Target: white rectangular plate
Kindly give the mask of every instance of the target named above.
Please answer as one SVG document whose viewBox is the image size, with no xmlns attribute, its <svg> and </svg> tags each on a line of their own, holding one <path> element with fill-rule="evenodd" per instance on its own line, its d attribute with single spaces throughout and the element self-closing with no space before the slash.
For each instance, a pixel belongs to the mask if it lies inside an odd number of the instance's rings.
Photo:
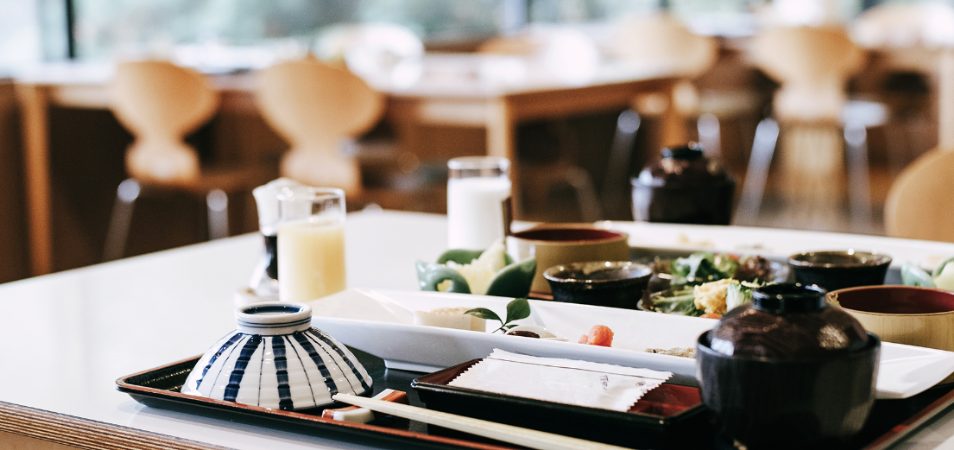
<svg viewBox="0 0 954 450">
<path fill-rule="evenodd" d="M 695 363 L 693 359 L 644 352 L 646 348 L 694 347 L 698 336 L 715 325 L 717 320 L 593 306 L 531 300 L 531 316 L 520 323 L 542 326 L 570 342 L 524 338 L 480 332 L 414 325 L 414 311 L 425 311 L 443 307 L 486 307 L 505 317 L 505 306 L 511 299 L 498 297 L 430 292 L 351 289 L 310 303 L 314 313 L 313 324 L 348 345 L 382 357 L 390 368 L 429 372 L 488 355 L 495 348 L 537 356 L 569 358 L 674 372 L 674 382 L 695 384 Z M 877 398 L 907 398 L 938 383 L 954 371 L 954 353 L 920 347 L 883 343 L 877 387 Z M 612 348 L 578 344 L 576 340 L 596 324 L 609 326 L 615 334 Z M 488 321 L 488 330 L 496 329 Z"/>
</svg>

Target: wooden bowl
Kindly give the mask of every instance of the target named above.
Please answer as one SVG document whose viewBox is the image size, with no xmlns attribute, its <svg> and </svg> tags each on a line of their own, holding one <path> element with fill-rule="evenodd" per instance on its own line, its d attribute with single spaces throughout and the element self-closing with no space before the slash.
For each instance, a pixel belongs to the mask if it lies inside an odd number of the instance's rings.
<svg viewBox="0 0 954 450">
<path fill-rule="evenodd" d="M 937 289 L 895 285 L 867 286 L 836 290 L 828 294 L 829 301 L 837 302 L 843 309 L 858 319 L 867 330 L 880 336 L 883 341 L 954 351 L 954 293 Z"/>
<path fill-rule="evenodd" d="M 557 265 L 588 261 L 624 261 L 629 259 L 628 235 L 623 232 L 605 229 L 586 224 L 543 224 L 529 229 L 514 233 L 507 238 L 507 253 L 519 260 L 536 257 L 536 271 L 530 290 L 536 293 L 551 294 L 551 288 L 542 273 L 547 269 Z"/>
</svg>

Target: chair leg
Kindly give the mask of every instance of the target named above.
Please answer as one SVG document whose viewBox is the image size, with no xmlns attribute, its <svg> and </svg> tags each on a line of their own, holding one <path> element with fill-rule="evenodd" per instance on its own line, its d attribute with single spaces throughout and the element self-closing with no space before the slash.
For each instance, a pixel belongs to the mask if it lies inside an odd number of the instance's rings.
<svg viewBox="0 0 954 450">
<path fill-rule="evenodd" d="M 748 222 L 755 220 L 758 216 L 769 171 L 778 140 L 779 130 L 778 122 L 771 118 L 764 118 L 757 126 L 739 204 L 737 208 L 737 221 Z"/>
<path fill-rule="evenodd" d="M 710 113 L 706 113 L 699 116 L 696 123 L 699 141 L 705 151 L 706 155 L 711 158 L 721 158 L 721 125 L 717 116 Z"/>
<path fill-rule="evenodd" d="M 602 219 L 602 209 L 599 204 L 599 198 L 596 192 L 592 179 L 585 169 L 578 167 L 567 168 L 566 181 L 573 188 L 577 198 L 580 213 L 581 217 L 584 222 L 592 222 Z"/>
<path fill-rule="evenodd" d="M 608 159 L 608 163 L 602 188 L 603 197 L 608 207 L 614 207 L 623 203 L 622 199 L 626 197 L 628 191 L 625 187 L 629 175 L 633 150 L 635 139 L 641 124 L 641 119 L 635 111 L 629 109 L 624 111 L 618 116 L 616 130 L 611 146 Z"/>
<path fill-rule="evenodd" d="M 885 133 L 888 149 L 888 156 L 889 172 L 891 179 L 895 179 L 908 162 L 912 159 L 912 143 L 917 135 L 912 124 L 912 119 L 909 114 L 905 114 L 898 117 L 893 125 L 889 125 Z"/>
<path fill-rule="evenodd" d="M 228 195 L 223 191 L 219 189 L 215 189 L 206 194 L 206 202 L 208 217 L 209 239 L 217 239 L 229 236 L 229 202 Z"/>
<path fill-rule="evenodd" d="M 135 203 L 141 194 L 141 186 L 133 179 L 126 179 L 117 186 L 116 200 L 113 207 L 105 240 L 103 256 L 104 262 L 120 258 L 124 253 L 132 220 Z"/>
<path fill-rule="evenodd" d="M 867 132 L 864 125 L 846 124 L 844 130 L 848 163 L 849 181 L 849 202 L 852 222 L 854 226 L 863 228 L 871 225 L 872 215 L 870 199 L 870 184 L 867 142 Z"/>
</svg>

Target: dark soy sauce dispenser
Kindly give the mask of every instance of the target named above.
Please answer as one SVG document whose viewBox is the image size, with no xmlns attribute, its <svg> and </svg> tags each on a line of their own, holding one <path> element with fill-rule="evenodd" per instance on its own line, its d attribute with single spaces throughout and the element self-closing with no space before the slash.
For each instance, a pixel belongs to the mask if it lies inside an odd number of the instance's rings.
<svg viewBox="0 0 954 450">
<path fill-rule="evenodd" d="M 273 298 L 278 299 L 278 265 L 277 228 L 279 221 L 278 196 L 283 188 L 298 185 L 295 181 L 285 178 L 279 178 L 256 188 L 253 191 L 259 218 L 260 229 L 264 242 L 263 258 L 254 271 L 249 284 L 249 289 L 256 296 L 264 299 Z"/>
</svg>

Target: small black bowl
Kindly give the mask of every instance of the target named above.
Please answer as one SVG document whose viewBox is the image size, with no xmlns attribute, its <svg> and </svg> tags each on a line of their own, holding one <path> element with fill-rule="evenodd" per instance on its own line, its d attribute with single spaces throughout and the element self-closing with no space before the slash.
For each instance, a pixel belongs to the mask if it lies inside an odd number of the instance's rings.
<svg viewBox="0 0 954 450">
<path fill-rule="evenodd" d="M 593 262 L 581 262 L 551 267 L 544 271 L 543 276 L 549 282 L 555 301 L 632 309 L 637 309 L 637 303 L 642 297 L 653 271 L 649 266 L 628 261 L 595 261 Z"/>
<path fill-rule="evenodd" d="M 843 251 L 816 251 L 800 253 L 792 255 L 788 258 L 788 263 L 793 269 L 795 281 L 807 285 L 815 284 L 829 291 L 851 287 L 884 284 L 885 277 L 892 258 L 888 255 L 852 250 Z"/>
<path fill-rule="evenodd" d="M 699 336 L 696 348 L 697 369 L 704 403 L 717 414 L 723 433 L 751 448 L 843 448 L 847 439 L 861 430 L 874 403 L 880 344 L 876 336 L 868 332 L 868 341 L 861 349 L 824 358 L 788 360 L 732 356 L 712 350 L 710 343 L 711 330 Z"/>
</svg>

